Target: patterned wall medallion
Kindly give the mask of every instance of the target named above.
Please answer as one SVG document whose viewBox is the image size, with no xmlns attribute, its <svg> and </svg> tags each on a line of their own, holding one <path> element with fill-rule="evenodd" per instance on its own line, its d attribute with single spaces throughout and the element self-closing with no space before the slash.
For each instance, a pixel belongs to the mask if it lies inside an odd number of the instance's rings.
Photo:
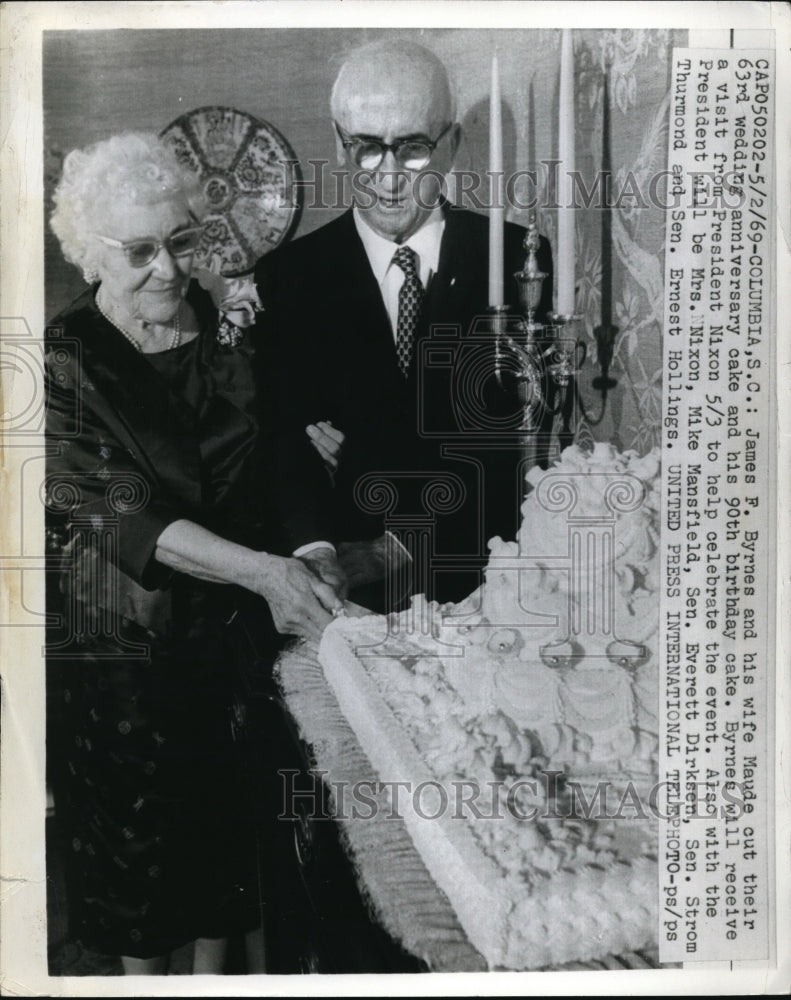
<svg viewBox="0 0 791 1000">
<path fill-rule="evenodd" d="M 246 273 L 253 267 L 257 259 L 287 238 L 297 223 L 299 212 L 298 161 L 288 142 L 271 124 L 232 108 L 215 106 L 196 109 L 172 121 L 161 133 L 183 164 L 199 174 L 209 206 L 204 235 L 195 258 L 196 265 L 230 276 Z"/>
</svg>

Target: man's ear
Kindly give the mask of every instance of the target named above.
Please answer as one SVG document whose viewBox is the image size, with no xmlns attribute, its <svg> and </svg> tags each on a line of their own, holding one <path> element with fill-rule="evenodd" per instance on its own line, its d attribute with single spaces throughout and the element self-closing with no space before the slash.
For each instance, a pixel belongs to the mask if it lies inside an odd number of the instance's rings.
<svg viewBox="0 0 791 1000">
<path fill-rule="evenodd" d="M 337 165 L 342 167 L 346 162 L 346 152 L 337 129 L 333 124 L 333 132 L 335 137 Z"/>
<path fill-rule="evenodd" d="M 463 129 L 461 124 L 457 122 L 452 127 L 449 142 L 451 165 L 455 162 L 456 155 L 460 146 L 463 135 Z"/>
</svg>

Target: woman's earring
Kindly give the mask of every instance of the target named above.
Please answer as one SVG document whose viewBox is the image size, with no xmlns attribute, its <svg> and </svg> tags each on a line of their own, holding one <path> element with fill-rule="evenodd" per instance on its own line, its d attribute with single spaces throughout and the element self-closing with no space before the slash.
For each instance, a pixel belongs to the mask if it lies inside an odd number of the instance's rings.
<svg viewBox="0 0 791 1000">
<path fill-rule="evenodd" d="M 99 277 L 98 270 L 85 268 L 83 272 L 84 279 L 87 283 L 92 285 L 98 281 Z"/>
</svg>

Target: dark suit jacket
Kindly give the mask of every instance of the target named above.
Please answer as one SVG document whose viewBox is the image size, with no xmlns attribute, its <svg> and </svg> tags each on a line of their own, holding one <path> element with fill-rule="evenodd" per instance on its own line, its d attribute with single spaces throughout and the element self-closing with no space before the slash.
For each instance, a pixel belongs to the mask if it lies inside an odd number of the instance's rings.
<svg viewBox="0 0 791 1000">
<path fill-rule="evenodd" d="M 416 586 L 433 594 L 459 596 L 473 588 L 478 577 L 468 572 L 460 579 L 462 564 L 470 570 L 486 561 L 485 541 L 494 534 L 513 535 L 518 519 L 518 440 L 514 433 L 519 409 L 513 393 L 498 388 L 491 375 L 494 353 L 491 340 L 476 332 L 474 320 L 485 315 L 488 303 L 488 219 L 467 211 L 447 208 L 438 269 L 427 290 L 409 378 L 404 378 L 398 368 L 391 324 L 350 210 L 329 224 L 261 259 L 255 275 L 265 310 L 262 324 L 266 338 L 270 398 L 278 398 L 282 453 L 277 475 L 286 521 L 295 545 L 316 539 L 315 507 L 328 504 L 299 486 L 299 469 L 288 461 L 289 444 L 311 421 L 330 420 L 348 436 L 334 490 L 336 539 L 375 537 L 386 527 L 419 534 L 431 526 L 430 558 L 434 566 L 447 562 L 443 585 L 422 578 Z M 506 296 L 518 312 L 518 299 L 511 275 L 524 265 L 523 228 L 508 223 L 505 235 Z M 551 309 L 552 265 L 548 242 L 542 238 L 538 264 L 546 272 L 539 318 Z M 390 488 L 379 491 L 370 477 L 379 472 Z M 510 414 L 512 431 L 504 433 L 502 419 Z M 424 490 L 432 480 L 437 488 Z"/>
</svg>

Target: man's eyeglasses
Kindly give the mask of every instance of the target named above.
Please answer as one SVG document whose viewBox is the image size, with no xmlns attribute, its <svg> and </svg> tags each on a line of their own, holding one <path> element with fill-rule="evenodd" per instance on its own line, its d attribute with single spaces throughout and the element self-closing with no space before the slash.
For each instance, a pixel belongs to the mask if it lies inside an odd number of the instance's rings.
<svg viewBox="0 0 791 1000">
<path fill-rule="evenodd" d="M 398 166 L 407 170 L 420 170 L 427 166 L 438 144 L 451 128 L 453 123 L 448 124 L 434 141 L 424 138 L 410 138 L 398 139 L 390 145 L 376 138 L 364 136 L 348 135 L 335 122 L 334 124 L 346 152 L 357 166 L 366 170 L 375 170 L 380 166 L 388 151 L 392 152 Z"/>
<path fill-rule="evenodd" d="M 128 241 L 120 241 L 112 238 L 97 234 L 97 238 L 107 245 L 122 249 L 129 264 L 135 268 L 140 268 L 150 263 L 157 255 L 163 246 L 173 258 L 186 256 L 195 251 L 199 244 L 203 231 L 203 225 L 197 225 L 176 232 L 160 241 L 152 237 Z"/>
</svg>

